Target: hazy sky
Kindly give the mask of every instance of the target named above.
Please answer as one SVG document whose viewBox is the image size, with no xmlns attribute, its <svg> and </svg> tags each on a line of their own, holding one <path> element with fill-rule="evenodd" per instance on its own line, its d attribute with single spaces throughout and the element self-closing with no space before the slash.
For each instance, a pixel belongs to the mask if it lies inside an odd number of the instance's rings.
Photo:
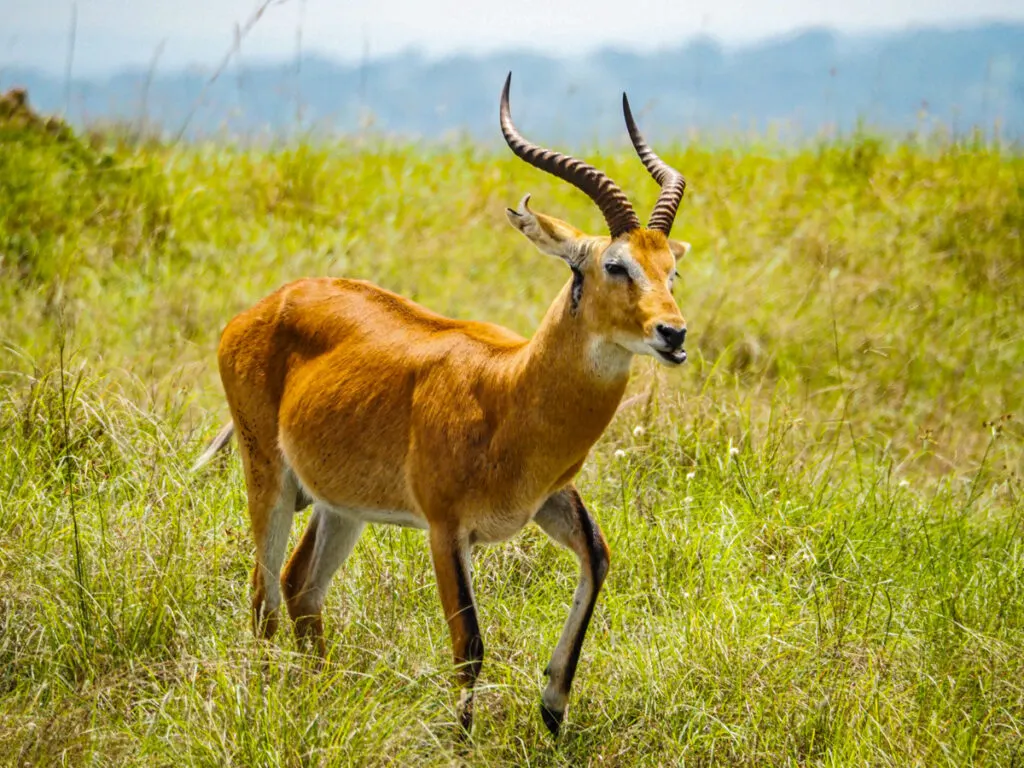
<svg viewBox="0 0 1024 768">
<path fill-rule="evenodd" d="M 699 34 L 708 34 L 730 44 L 825 24 L 848 32 L 898 28 L 914 24 L 953 25 L 999 19 L 1024 21 L 1024 0 L 561 0 L 276 0 L 241 44 L 245 60 L 276 59 L 295 56 L 297 31 L 301 30 L 303 51 L 351 60 L 415 47 L 430 55 L 524 46 L 551 54 L 576 53 L 604 45 L 641 49 L 677 44 Z M 65 69 L 73 8 L 77 14 L 73 69 L 79 75 L 94 74 L 129 65 L 148 64 L 159 50 L 159 70 L 194 63 L 213 65 L 230 49 L 237 25 L 244 25 L 260 2 L 249 0 L 0 0 L 0 66 L 27 64 L 58 73 Z"/>
</svg>

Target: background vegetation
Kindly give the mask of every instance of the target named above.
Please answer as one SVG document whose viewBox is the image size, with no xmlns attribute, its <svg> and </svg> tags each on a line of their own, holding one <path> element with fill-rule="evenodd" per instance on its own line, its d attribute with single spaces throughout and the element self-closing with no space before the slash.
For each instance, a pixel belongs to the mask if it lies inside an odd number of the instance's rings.
<svg viewBox="0 0 1024 768">
<path fill-rule="evenodd" d="M 223 145 L 162 145 L 48 128 L 9 103 L 0 141 L 0 761 L 13 764 L 296 765 L 345 764 L 765 764 L 1020 765 L 1024 757 L 1024 557 L 1020 407 L 1024 353 L 1024 160 L 1016 151 L 983 143 L 884 142 L 863 136 L 793 151 L 755 144 L 705 151 L 698 142 L 663 152 L 691 181 L 674 233 L 695 244 L 675 289 L 692 335 L 691 363 L 672 373 L 638 359 L 631 402 L 596 448 L 579 481 L 614 551 L 612 568 L 586 644 L 567 726 L 557 744 L 547 736 L 537 712 L 543 669 L 566 614 L 576 578 L 575 561 L 532 528 L 510 543 L 477 551 L 475 578 L 487 651 L 473 743 L 461 749 L 454 738 L 449 643 L 422 534 L 378 527 L 365 534 L 328 599 L 330 662 L 316 675 L 285 632 L 262 654 L 249 634 L 247 573 L 252 560 L 241 473 L 235 457 L 194 476 L 187 467 L 226 416 L 215 365 L 217 334 L 231 316 L 287 280 L 313 273 L 365 277 L 454 316 L 494 320 L 528 335 L 567 274 L 507 228 L 501 210 L 530 190 L 536 208 L 600 232 L 600 215 L 582 195 L 510 158 L 464 145 L 430 148 L 353 140 L 252 150 Z M 647 211 L 658 191 L 634 156 L 618 153 L 595 157 Z"/>
<path fill-rule="evenodd" d="M 847 133 L 863 123 L 892 133 L 936 125 L 961 133 L 978 125 L 1016 141 L 1024 139 L 1024 23 L 993 22 L 952 28 L 924 27 L 862 33 L 816 28 L 756 42 L 725 44 L 708 37 L 632 50 L 608 46 L 579 56 L 558 48 L 548 52 L 505 50 L 437 58 L 412 50 L 350 63 L 299 50 L 292 61 L 271 61 L 247 46 L 237 48 L 224 78 L 194 66 L 180 69 L 157 57 L 143 66 L 123 66 L 124 39 L 106 39 L 98 29 L 83 38 L 85 59 L 99 60 L 106 73 L 68 78 L 59 54 L 50 73 L 24 67 L 0 67 L 0 87 L 25 86 L 44 110 L 63 110 L 75 121 L 86 122 L 98 115 L 142 123 L 196 138 L 231 134 L 293 136 L 300 130 L 320 133 L 357 132 L 372 121 L 375 131 L 409 137 L 467 134 L 498 149 L 501 141 L 494 124 L 498 89 L 508 70 L 516 73 L 511 102 L 525 132 L 578 147 L 587 142 L 624 141 L 621 111 L 614 94 L 626 89 L 635 109 L 654 113 L 638 116 L 649 140 L 677 137 L 683 129 L 703 131 L 702 143 L 721 131 L 773 132 L 788 140 L 810 137 L 824 128 Z M 47 35 L 20 40 L 20 50 L 59 52 L 67 47 L 67 30 L 60 23 Z M 268 16 L 263 23 L 281 24 Z"/>
</svg>

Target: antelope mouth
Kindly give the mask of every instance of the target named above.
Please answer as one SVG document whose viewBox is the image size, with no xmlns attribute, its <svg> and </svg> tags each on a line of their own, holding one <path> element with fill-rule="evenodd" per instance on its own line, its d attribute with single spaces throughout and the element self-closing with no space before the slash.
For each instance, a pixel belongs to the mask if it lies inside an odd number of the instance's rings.
<svg viewBox="0 0 1024 768">
<path fill-rule="evenodd" d="M 684 349 L 680 348 L 675 350 L 669 350 L 655 349 L 655 351 L 661 360 L 671 365 L 676 366 L 680 365 L 686 361 L 687 355 Z"/>
</svg>

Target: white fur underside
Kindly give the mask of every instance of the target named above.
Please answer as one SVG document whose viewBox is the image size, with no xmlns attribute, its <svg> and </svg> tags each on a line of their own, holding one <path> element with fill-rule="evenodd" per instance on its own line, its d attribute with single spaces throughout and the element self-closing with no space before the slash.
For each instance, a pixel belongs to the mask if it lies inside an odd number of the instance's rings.
<svg viewBox="0 0 1024 768">
<path fill-rule="evenodd" d="M 428 529 L 427 521 L 419 515 L 405 510 L 392 510 L 339 508 L 320 501 L 315 502 L 333 513 L 346 518 L 363 523 L 371 523 L 393 525 L 424 530 Z"/>
</svg>

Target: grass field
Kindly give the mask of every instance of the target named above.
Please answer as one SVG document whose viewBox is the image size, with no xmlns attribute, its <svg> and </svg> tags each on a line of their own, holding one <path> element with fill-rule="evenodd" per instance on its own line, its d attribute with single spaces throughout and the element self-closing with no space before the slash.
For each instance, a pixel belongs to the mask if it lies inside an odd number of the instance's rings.
<svg viewBox="0 0 1024 768">
<path fill-rule="evenodd" d="M 487 651 L 471 744 L 457 743 L 448 635 L 422 533 L 371 528 L 336 580 L 326 608 L 330 662 L 318 675 L 285 631 L 261 654 L 249 631 L 247 574 L 252 562 L 241 471 L 236 456 L 193 476 L 187 467 L 227 416 L 214 363 L 218 334 L 229 318 L 287 280 L 321 274 L 366 277 L 449 315 L 496 321 L 529 335 L 568 274 L 506 226 L 502 209 L 532 191 L 534 208 L 602 232 L 601 215 L 582 195 L 500 152 L 347 142 L 262 149 L 93 141 L 9 119 L 0 130 L 0 762 L 12 765 L 323 765 L 350 764 L 711 765 L 1024 765 L 1024 430 L 1017 418 L 1024 387 L 1024 156 L 989 145 L 859 137 L 807 148 L 678 146 L 662 152 L 691 181 L 674 232 L 695 245 L 674 290 L 690 328 L 690 363 L 673 372 L 638 359 L 630 392 L 638 395 L 596 447 L 578 482 L 612 547 L 612 565 L 584 650 L 566 726 L 555 743 L 537 714 L 544 665 L 561 629 L 576 581 L 576 562 L 532 527 L 511 542 L 475 552 L 475 585 Z M 593 156 L 647 212 L 658 191 L 634 156 L 613 150 Z"/>
</svg>

